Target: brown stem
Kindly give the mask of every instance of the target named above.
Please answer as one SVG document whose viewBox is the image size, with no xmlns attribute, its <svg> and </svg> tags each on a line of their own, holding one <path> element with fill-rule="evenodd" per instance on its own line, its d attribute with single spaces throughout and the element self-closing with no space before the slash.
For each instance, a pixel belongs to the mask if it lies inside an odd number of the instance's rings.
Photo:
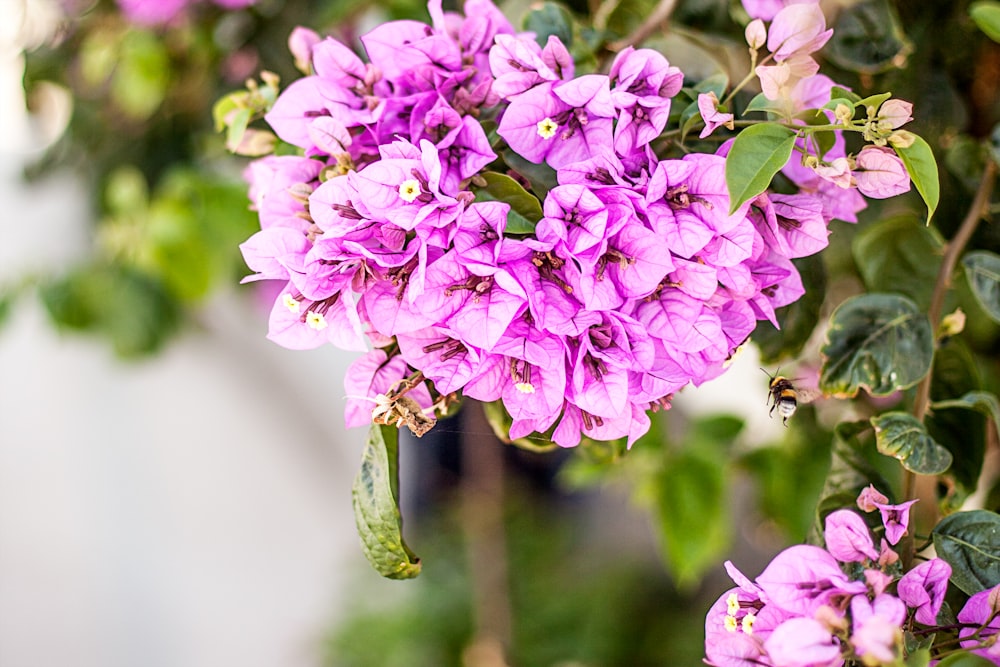
<svg viewBox="0 0 1000 667">
<path fill-rule="evenodd" d="M 994 185 L 997 168 L 995 161 L 989 160 L 984 171 L 981 182 L 968 212 L 955 235 L 946 246 L 932 295 L 928 315 L 929 320 L 936 333 L 941 321 L 944 301 L 951 284 L 952 275 L 959 259 L 980 221 L 986 213 Z M 905 470 L 903 483 L 904 487 L 904 500 L 911 500 L 918 497 L 929 498 L 934 495 L 935 477 L 929 477 L 925 480 L 918 480 L 917 474 Z M 929 409 L 932 372 L 928 372 L 918 385 L 912 413 L 917 419 L 923 421 Z M 934 503 L 930 503 L 923 509 L 933 511 Z M 910 560 L 905 553 L 904 561 Z"/>
<path fill-rule="evenodd" d="M 676 6 L 678 0 L 660 0 L 656 6 L 644 22 L 637 27 L 633 32 L 624 39 L 612 43 L 607 47 L 614 52 L 618 52 L 628 47 L 637 45 L 653 34 L 660 25 L 669 18 Z"/>
<path fill-rule="evenodd" d="M 474 638 L 462 657 L 464 667 L 506 667 L 505 652 L 511 641 L 512 617 L 508 583 L 507 548 L 503 519 L 504 483 L 503 445 L 493 437 L 475 437 L 469 434 L 492 432 L 480 404 L 467 400 L 463 416 L 465 423 L 462 452 L 463 466 L 461 493 L 463 531 L 466 541 L 473 595 L 475 625 Z"/>
</svg>

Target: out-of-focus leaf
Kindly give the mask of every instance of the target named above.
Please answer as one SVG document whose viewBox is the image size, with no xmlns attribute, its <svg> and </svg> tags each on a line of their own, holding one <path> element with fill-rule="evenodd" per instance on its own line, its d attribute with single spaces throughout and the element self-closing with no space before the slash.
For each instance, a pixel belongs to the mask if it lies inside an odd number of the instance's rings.
<svg viewBox="0 0 1000 667">
<path fill-rule="evenodd" d="M 977 301 L 989 317 L 995 321 L 1000 323 L 1000 255 L 984 250 L 976 250 L 965 254 L 962 259 L 962 264 L 971 289 Z"/>
<path fill-rule="evenodd" d="M 841 10 L 833 27 L 834 32 L 825 50 L 826 55 L 840 67 L 864 74 L 875 74 L 896 66 L 913 48 L 901 28 L 897 14 L 887 0 L 867 0 Z"/>
<path fill-rule="evenodd" d="M 939 410 L 953 408 L 962 408 L 975 410 L 991 418 L 995 424 L 1000 424 L 1000 403 L 995 395 L 989 392 L 981 391 L 972 391 L 956 399 L 936 401 L 932 404 L 932 409 Z"/>
<path fill-rule="evenodd" d="M 930 664 L 931 655 L 929 650 L 925 648 L 910 652 L 907 657 L 905 664 L 905 667 L 926 667 Z"/>
<path fill-rule="evenodd" d="M 855 296 L 842 303 L 832 315 L 826 342 L 820 350 L 823 357 L 820 380 L 820 387 L 825 394 L 852 398 L 863 387 L 872 395 L 883 396 L 914 385 L 930 371 L 934 350 L 933 333 L 926 315 L 909 299 L 900 295 L 872 293 Z"/>
<path fill-rule="evenodd" d="M 800 273 L 805 293 L 800 299 L 787 306 L 777 309 L 776 314 L 781 330 L 775 329 L 768 321 L 760 322 L 752 335 L 752 340 L 759 346 L 762 362 L 769 364 L 775 363 L 784 358 L 796 358 L 813 333 L 819 321 L 827 283 L 827 274 L 820 253 L 792 261 Z"/>
<path fill-rule="evenodd" d="M 166 94 L 171 72 L 169 58 L 164 44 L 151 33 L 144 30 L 130 30 L 124 37 L 118 63 L 112 77 L 110 93 L 115 102 L 130 116 L 137 119 L 145 119 L 158 109 Z"/>
<path fill-rule="evenodd" d="M 1000 515 L 986 510 L 959 511 L 944 518 L 932 531 L 933 542 L 938 556 L 948 562 L 952 569 L 951 581 L 964 592 L 971 595 L 1000 584 Z"/>
<path fill-rule="evenodd" d="M 921 223 L 915 216 L 905 214 L 875 222 L 854 237 L 852 248 L 855 261 L 869 291 L 876 292 L 898 292 L 912 299 L 921 310 L 926 310 L 929 306 L 941 259 L 943 242 L 934 230 Z"/>
<path fill-rule="evenodd" d="M 797 136 L 795 132 L 780 125 L 768 123 L 749 126 L 738 134 L 731 148 L 726 161 L 725 170 L 726 182 L 731 202 L 730 213 L 734 212 L 744 203 L 762 193 L 770 184 L 773 177 L 788 161 Z"/>
<path fill-rule="evenodd" d="M 572 46 L 573 38 L 573 23 L 572 16 L 566 7 L 558 3 L 546 1 L 532 6 L 524 19 L 524 30 L 535 33 L 535 38 L 539 45 L 544 47 L 549 37 L 553 35 L 559 38 L 568 49 Z"/>
<path fill-rule="evenodd" d="M 976 654 L 963 652 L 954 654 L 937 663 L 937 667 L 994 667 L 995 663 Z M 909 661 L 906 666 L 909 667 Z"/>
<path fill-rule="evenodd" d="M 118 168 L 110 174 L 105 191 L 105 201 L 108 209 L 112 215 L 141 215 L 148 205 L 149 194 L 146 179 L 138 169 L 130 165 L 126 165 Z"/>
<path fill-rule="evenodd" d="M 368 561 L 382 576 L 393 579 L 406 579 L 418 576 L 421 569 L 420 559 L 407 547 L 402 536 L 402 520 L 399 507 L 398 472 L 398 428 L 373 424 L 369 431 L 360 468 L 352 486 L 352 502 L 358 531 L 361 538 L 363 550 Z"/>
<path fill-rule="evenodd" d="M 935 354 L 931 389 L 932 409 L 925 419 L 928 431 L 933 438 L 953 454 L 953 463 L 948 473 L 955 481 L 954 496 L 944 499 L 948 507 L 954 507 L 962 503 L 967 496 L 975 491 L 982 467 L 986 446 L 986 422 L 983 415 L 969 410 L 988 411 L 987 394 L 978 390 L 982 387 L 977 366 L 977 362 L 961 338 L 955 338 L 940 346 Z"/>
<path fill-rule="evenodd" d="M 731 531 L 726 502 L 727 470 L 719 462 L 744 425 L 742 421 L 729 415 L 699 420 L 692 424 L 684 450 L 680 452 L 668 451 L 659 472 L 653 479 L 653 495 L 663 552 L 671 572 L 681 588 L 695 585 L 707 569 L 713 566 L 729 544 Z"/>
<path fill-rule="evenodd" d="M 511 208 L 508 214 L 506 233 L 515 234 L 528 234 L 533 232 L 536 224 L 543 216 L 541 204 L 538 199 L 511 177 L 494 172 L 485 172 L 481 175 L 488 185 L 476 190 L 476 201 L 487 201 L 494 200 L 509 204 Z"/>
<path fill-rule="evenodd" d="M 924 201 L 928 209 L 927 222 L 929 223 L 938 205 L 940 197 L 940 188 L 937 164 L 932 150 L 927 142 L 919 136 L 914 135 L 914 142 L 909 147 L 893 146 L 893 148 L 903 162 L 914 185 Z"/>
<path fill-rule="evenodd" d="M 875 429 L 877 449 L 880 453 L 896 458 L 906 469 L 917 474 L 932 475 L 943 473 L 952 465 L 952 454 L 932 439 L 922 422 L 909 413 L 895 411 L 875 416 L 870 420 Z"/>
<path fill-rule="evenodd" d="M 57 326 L 100 334 L 109 339 L 116 353 L 123 357 L 136 357 L 157 351 L 178 326 L 179 314 L 176 305 L 159 283 L 145 274 L 121 265 L 94 265 L 80 268 L 64 277 L 42 286 L 40 293 L 43 303 Z"/>
<path fill-rule="evenodd" d="M 981 0 L 970 5 L 969 14 L 978 27 L 992 40 L 996 42 L 1000 42 L 1000 3 L 993 0 Z"/>
<path fill-rule="evenodd" d="M 887 491 L 890 485 L 866 456 L 874 449 L 862 442 L 861 436 L 872 429 L 869 421 L 842 422 L 835 426 L 830 469 L 828 473 L 816 507 L 815 519 L 810 535 L 810 543 L 817 544 L 822 543 L 825 516 L 835 510 L 853 505 L 861 490 L 871 484 L 882 491 Z"/>
<path fill-rule="evenodd" d="M 981 179 L 984 166 L 984 151 L 981 142 L 967 135 L 960 135 L 949 146 L 945 155 L 944 163 L 948 171 L 957 178 L 969 193 L 975 192 Z"/>
</svg>

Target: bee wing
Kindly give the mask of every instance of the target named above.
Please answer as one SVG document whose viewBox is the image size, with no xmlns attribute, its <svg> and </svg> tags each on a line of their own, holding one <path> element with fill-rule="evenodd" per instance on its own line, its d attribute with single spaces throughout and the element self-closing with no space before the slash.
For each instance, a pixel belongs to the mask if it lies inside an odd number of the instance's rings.
<svg viewBox="0 0 1000 667">
<path fill-rule="evenodd" d="M 805 404 L 810 403 L 818 399 L 823 397 L 823 393 L 817 388 L 807 388 L 803 389 L 796 389 L 797 397 L 798 402 Z"/>
</svg>

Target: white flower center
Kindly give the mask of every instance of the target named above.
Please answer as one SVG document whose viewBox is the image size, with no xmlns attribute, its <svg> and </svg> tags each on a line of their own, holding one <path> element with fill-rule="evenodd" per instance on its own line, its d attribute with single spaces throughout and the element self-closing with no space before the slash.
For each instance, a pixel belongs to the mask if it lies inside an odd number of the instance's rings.
<svg viewBox="0 0 1000 667">
<path fill-rule="evenodd" d="M 289 294 L 285 293 L 282 298 L 284 305 L 291 313 L 296 314 L 300 312 L 300 302 L 294 298 Z"/>
<path fill-rule="evenodd" d="M 402 199 L 408 203 L 412 203 L 420 194 L 420 185 L 418 181 L 414 179 L 409 179 L 402 182 L 399 186 L 399 194 Z"/>
<path fill-rule="evenodd" d="M 537 134 L 544 139 L 550 139 L 554 137 L 559 127 L 557 123 L 550 118 L 547 117 L 537 123 Z"/>
<path fill-rule="evenodd" d="M 308 326 L 317 331 L 322 331 L 329 325 L 323 314 L 313 311 L 309 311 L 306 315 L 306 322 Z"/>
</svg>

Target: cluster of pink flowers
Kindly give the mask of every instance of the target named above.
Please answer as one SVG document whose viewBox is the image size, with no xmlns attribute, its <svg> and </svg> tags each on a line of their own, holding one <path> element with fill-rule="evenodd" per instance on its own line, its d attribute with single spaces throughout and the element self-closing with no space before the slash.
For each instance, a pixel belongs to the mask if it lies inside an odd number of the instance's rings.
<svg viewBox="0 0 1000 667">
<path fill-rule="evenodd" d="M 458 392 L 481 401 L 501 401 L 512 418 L 511 438 L 546 432 L 558 445 L 576 446 L 584 435 L 601 441 L 627 437 L 630 444 L 649 429 L 648 409 L 666 408 L 677 389 L 716 377 L 762 318 L 776 323 L 775 309 L 799 299 L 804 289 L 791 259 L 816 253 L 827 245 L 828 223 L 834 218 L 853 222 L 865 201 L 827 160 L 804 166 L 797 155 L 783 171 L 799 189 L 796 194 L 764 194 L 731 212 L 725 177 L 725 143 L 716 154 L 691 153 L 678 160 L 659 158 L 653 144 L 664 132 L 684 75 L 655 50 L 626 48 L 615 57 L 608 74 L 575 75 L 572 57 L 556 36 L 541 47 L 531 35 L 519 34 L 489 0 L 467 0 L 463 15 L 442 13 L 440 0 L 431 0 L 431 24 L 399 20 L 379 26 L 361 38 L 370 63 L 336 40 L 299 28 L 290 40 L 293 52 L 311 73 L 285 89 L 265 118 L 281 139 L 302 149 L 303 156 L 271 156 L 252 163 L 247 172 L 263 229 L 241 247 L 255 278 L 285 281 L 270 317 L 269 338 L 289 348 L 302 349 L 330 343 L 355 351 L 375 347 L 351 367 L 347 379 L 347 425 L 370 424 L 372 404 L 410 376 L 409 395 L 426 411 L 437 398 Z M 802 39 L 803 23 L 810 32 L 824 18 L 813 4 L 805 21 L 794 5 L 775 16 L 767 43 L 775 42 L 774 61 L 797 65 L 796 106 L 821 106 L 830 99 L 831 80 L 808 70 L 809 54 L 829 37 Z M 507 231 L 511 205 L 482 188 L 488 167 L 528 181 L 499 162 L 507 152 L 550 168 L 558 184 L 546 192 L 533 233 Z M 825 160 L 846 159 L 841 139 Z"/>
<path fill-rule="evenodd" d="M 711 608 L 706 619 L 706 662 L 717 667 L 838 667 L 855 658 L 865 665 L 896 665 L 904 656 L 904 630 L 936 627 L 952 568 L 942 559 L 932 558 L 902 574 L 897 553 L 891 548 L 906 534 L 910 503 L 890 505 L 886 497 L 870 486 L 861 493 L 856 503 L 863 512 L 879 511 L 884 532 L 877 549 L 865 520 L 851 509 L 836 510 L 825 518 L 825 547 L 796 545 L 780 552 L 753 582 L 728 562 L 724 565 L 737 586 L 723 594 Z M 1000 664 L 1000 645 L 995 643 L 1000 626 L 1000 586 L 972 596 L 958 615 L 960 646 Z"/>
</svg>

